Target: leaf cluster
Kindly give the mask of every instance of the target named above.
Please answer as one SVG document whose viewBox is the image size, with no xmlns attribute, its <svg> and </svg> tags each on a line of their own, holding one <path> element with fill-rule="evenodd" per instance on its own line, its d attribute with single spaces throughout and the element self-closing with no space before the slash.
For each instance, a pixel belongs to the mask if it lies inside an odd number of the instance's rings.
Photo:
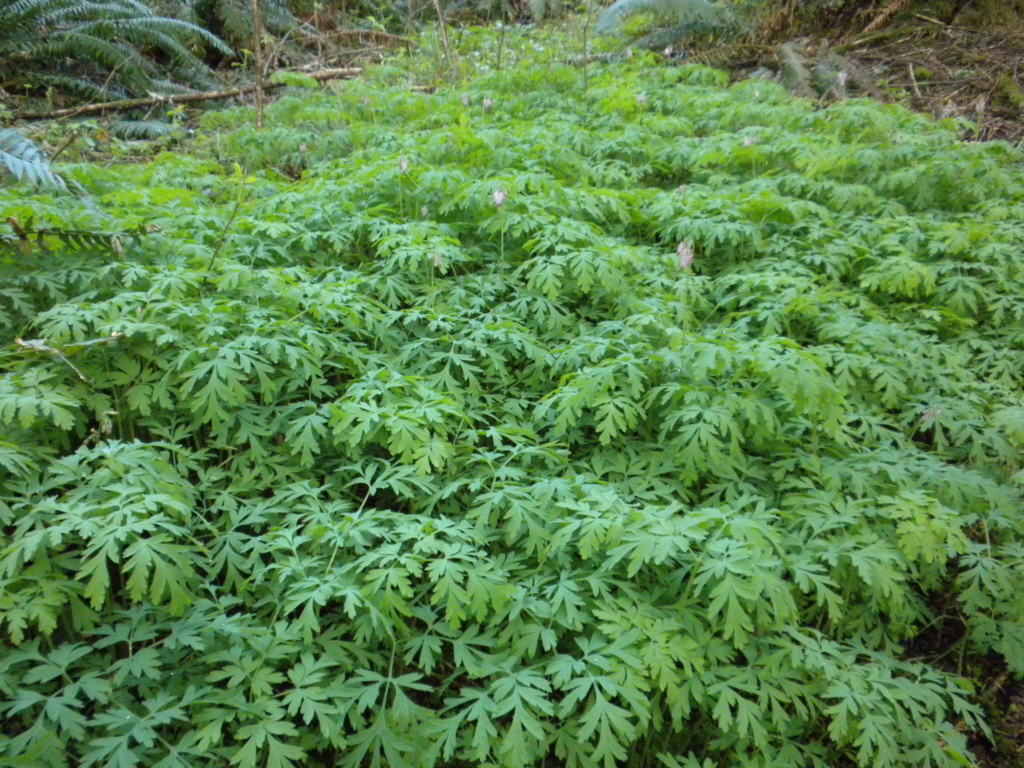
<svg viewBox="0 0 1024 768">
<path fill-rule="evenodd" d="M 953 129 L 894 107 L 856 99 L 818 110 L 769 83 L 735 83 L 702 66 L 664 67 L 643 55 L 610 67 L 593 66 L 585 93 L 577 69 L 523 64 L 476 80 L 462 93 L 353 82 L 340 92 L 289 96 L 267 109 L 267 130 L 253 131 L 247 109 L 207 117 L 194 155 L 164 154 L 148 165 L 73 169 L 95 207 L 0 189 L 0 216 L 64 231 L 150 231 L 114 255 L 99 242 L 54 241 L 23 259 L 0 253 L 3 347 L 0 372 L 0 676 L 3 759 L 42 766 L 191 767 L 542 765 L 552 759 L 571 768 L 752 766 L 956 766 L 968 760 L 963 728 L 985 732 L 982 714 L 959 671 L 911 652 L 927 639 L 950 657 L 989 652 L 1024 674 L 1024 555 L 1019 487 L 1024 443 L 1020 151 L 1001 144 L 962 144 Z M 679 242 L 693 250 L 692 267 L 678 269 Z"/>
<path fill-rule="evenodd" d="M 212 77 L 199 53 L 205 47 L 230 56 L 231 51 L 221 40 L 200 26 L 158 13 L 152 5 L 142 0 L 13 0 L 0 6 L 0 87 L 22 93 L 56 92 L 67 98 L 107 100 L 121 96 L 180 92 L 185 85 L 210 86 Z"/>
</svg>

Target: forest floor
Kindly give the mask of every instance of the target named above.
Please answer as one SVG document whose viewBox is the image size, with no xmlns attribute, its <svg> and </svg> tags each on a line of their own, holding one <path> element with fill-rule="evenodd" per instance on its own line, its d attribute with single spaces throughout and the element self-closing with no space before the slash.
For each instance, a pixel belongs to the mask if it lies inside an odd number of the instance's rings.
<svg viewBox="0 0 1024 768">
<path fill-rule="evenodd" d="M 926 18 L 891 30 L 885 40 L 851 51 L 847 56 L 871 73 L 887 96 L 912 108 L 941 118 L 956 117 L 964 118 L 978 125 L 975 138 L 979 140 L 1005 139 L 1017 143 L 1024 137 L 1024 97 L 1017 79 L 1024 60 L 1024 33 L 1017 31 L 984 31 L 950 27 Z"/>
<path fill-rule="evenodd" d="M 873 84 L 868 95 L 883 101 L 900 103 L 910 108 L 940 118 L 960 118 L 973 124 L 974 128 L 965 132 L 965 138 L 976 140 L 1005 140 L 1019 144 L 1024 138 L 1024 96 L 1019 79 L 1024 63 L 1024 31 L 1011 25 L 997 29 L 949 25 L 926 15 L 918 14 L 905 21 L 878 32 L 840 40 L 810 36 L 799 39 L 810 58 L 830 50 L 841 54 Z M 737 79 L 760 67 L 779 68 L 778 45 L 724 47 L 727 58 L 712 62 L 730 70 Z"/>
<path fill-rule="evenodd" d="M 975 753 L 982 759 L 982 754 L 989 758 L 992 762 L 982 762 L 983 765 L 1014 767 L 1024 765 L 1024 687 L 1015 685 L 1005 692 L 1001 706 L 994 709 L 997 720 L 995 737 L 1002 745 L 995 754 L 988 755 L 985 750 L 979 750 Z"/>
</svg>

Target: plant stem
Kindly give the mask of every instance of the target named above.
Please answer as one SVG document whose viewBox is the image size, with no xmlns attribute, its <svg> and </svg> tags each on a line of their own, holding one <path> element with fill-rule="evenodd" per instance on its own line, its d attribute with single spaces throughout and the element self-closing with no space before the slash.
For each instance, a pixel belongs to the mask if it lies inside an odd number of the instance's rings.
<svg viewBox="0 0 1024 768">
<path fill-rule="evenodd" d="M 684 333 L 689 333 L 690 327 L 690 276 L 688 270 L 686 274 L 684 274 L 683 307 L 683 329 Z"/>
<path fill-rule="evenodd" d="M 583 31 L 583 91 L 587 91 L 589 82 L 588 51 L 588 36 L 592 10 L 590 2 L 587 2 L 587 9 Z"/>
<path fill-rule="evenodd" d="M 501 23 L 499 41 L 497 53 L 496 70 L 500 71 L 502 68 L 502 54 L 506 31 L 506 25 L 504 19 Z"/>
<path fill-rule="evenodd" d="M 264 124 L 263 66 L 261 47 L 263 29 L 260 5 L 261 0 L 252 0 L 253 20 L 253 45 L 255 64 L 255 91 L 257 111 L 257 129 L 262 129 Z"/>
<path fill-rule="evenodd" d="M 246 182 L 243 175 L 238 191 L 235 203 L 233 207 L 228 220 L 221 231 L 220 236 L 210 257 L 206 270 L 207 274 L 204 278 L 203 283 L 205 286 L 209 277 L 209 273 L 212 269 L 216 259 L 225 241 L 227 234 L 235 219 L 245 196 L 245 190 Z"/>
<path fill-rule="evenodd" d="M 446 65 L 450 73 L 452 67 L 451 52 L 446 23 L 441 5 L 439 0 L 433 0 L 433 4 L 438 18 L 440 32 L 444 48 Z"/>
</svg>

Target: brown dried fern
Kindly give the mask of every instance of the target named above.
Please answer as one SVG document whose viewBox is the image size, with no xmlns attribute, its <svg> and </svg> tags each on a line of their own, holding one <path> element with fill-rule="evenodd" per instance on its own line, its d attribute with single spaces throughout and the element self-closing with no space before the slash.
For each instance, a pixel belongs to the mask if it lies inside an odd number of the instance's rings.
<svg viewBox="0 0 1024 768">
<path fill-rule="evenodd" d="M 911 0 L 891 0 L 886 6 L 882 8 L 874 18 L 864 29 L 862 34 L 868 34 L 876 31 L 888 25 L 897 14 L 909 6 Z"/>
<path fill-rule="evenodd" d="M 789 0 L 785 2 L 773 4 L 767 18 L 759 27 L 761 31 L 760 37 L 763 42 L 768 43 L 787 37 L 794 26 L 795 20 L 795 0 Z"/>
</svg>

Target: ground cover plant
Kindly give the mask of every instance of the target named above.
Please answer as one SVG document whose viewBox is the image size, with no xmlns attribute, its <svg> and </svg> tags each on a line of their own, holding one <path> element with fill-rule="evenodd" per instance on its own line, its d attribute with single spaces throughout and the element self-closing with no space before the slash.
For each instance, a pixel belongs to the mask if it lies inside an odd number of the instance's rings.
<svg viewBox="0 0 1024 768">
<path fill-rule="evenodd" d="M 969 667 L 980 656 L 1024 674 L 1020 491 L 1024 293 L 1021 153 L 1003 144 L 961 144 L 956 130 L 898 108 L 854 99 L 821 110 L 763 82 L 727 83 L 719 71 L 636 56 L 618 64 L 580 69 L 512 60 L 461 89 L 415 92 L 393 66 L 332 93 L 288 96 L 267 110 L 267 129 L 256 131 L 252 109 L 207 114 L 191 154 L 165 154 L 144 165 L 61 167 L 89 196 L 0 189 L 2 347 L 0 366 L 0 613 L 3 764 L 55 766 L 512 766 L 948 766 L 972 764 L 965 733 L 986 734 Z"/>
</svg>

